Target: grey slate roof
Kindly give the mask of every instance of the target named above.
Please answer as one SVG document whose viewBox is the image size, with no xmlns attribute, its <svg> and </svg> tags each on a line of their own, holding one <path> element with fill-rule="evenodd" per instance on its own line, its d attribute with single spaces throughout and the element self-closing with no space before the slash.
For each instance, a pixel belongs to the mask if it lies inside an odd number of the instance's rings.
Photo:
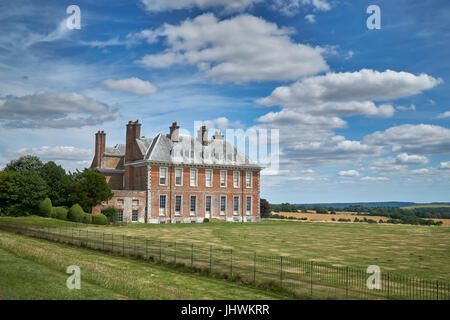
<svg viewBox="0 0 450 320">
<path fill-rule="evenodd" d="M 136 139 L 137 144 L 143 156 L 143 160 L 175 164 L 212 165 L 236 166 L 263 169 L 257 163 L 251 160 L 228 141 L 221 139 L 210 139 L 207 146 L 203 146 L 198 139 L 191 136 L 180 135 L 179 142 L 172 142 L 168 134 L 160 134 L 153 138 L 142 138 Z M 106 148 L 105 155 L 120 156 L 125 156 L 125 144 L 119 144 L 115 146 Z"/>
</svg>

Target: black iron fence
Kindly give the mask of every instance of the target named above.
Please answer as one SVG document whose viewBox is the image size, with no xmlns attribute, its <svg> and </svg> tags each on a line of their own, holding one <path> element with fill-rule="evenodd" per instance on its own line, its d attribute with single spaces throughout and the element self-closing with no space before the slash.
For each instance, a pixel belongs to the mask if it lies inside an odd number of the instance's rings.
<svg viewBox="0 0 450 320">
<path fill-rule="evenodd" d="M 172 263 L 179 267 L 195 268 L 203 273 L 271 288 L 283 289 L 301 298 L 326 299 L 402 299 L 425 300 L 450 300 L 450 283 L 422 279 L 384 272 L 380 274 L 381 289 L 369 289 L 367 283 L 369 275 L 366 270 L 308 261 L 304 261 L 295 258 L 279 256 L 261 255 L 254 252 L 247 252 L 182 242 L 174 242 L 100 232 L 79 228 L 53 227 L 33 225 L 25 225 L 1 222 L 0 229 L 33 237 L 103 251 L 153 262 Z"/>
</svg>

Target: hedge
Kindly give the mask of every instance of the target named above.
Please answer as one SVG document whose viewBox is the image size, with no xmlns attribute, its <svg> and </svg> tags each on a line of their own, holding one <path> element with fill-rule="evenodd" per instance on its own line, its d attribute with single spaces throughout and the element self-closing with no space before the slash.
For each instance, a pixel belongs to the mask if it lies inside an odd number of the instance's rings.
<svg viewBox="0 0 450 320">
<path fill-rule="evenodd" d="M 83 213 L 81 218 L 81 222 L 83 223 L 90 224 L 92 223 L 92 214 L 87 213 Z"/>
<path fill-rule="evenodd" d="M 74 222 L 81 222 L 82 214 L 83 216 L 84 212 L 82 208 L 79 204 L 74 204 L 69 210 L 68 212 L 67 219 Z"/>
<path fill-rule="evenodd" d="M 107 224 L 107 217 L 103 214 L 92 214 L 92 224 L 105 225 Z"/>
<path fill-rule="evenodd" d="M 39 212 L 41 216 L 46 217 L 51 217 L 52 209 L 52 204 L 50 199 L 49 198 L 45 198 L 44 200 L 40 202 L 39 207 Z"/>
<path fill-rule="evenodd" d="M 66 208 L 62 207 L 56 207 L 54 208 L 56 213 L 56 218 L 62 220 L 67 220 L 68 214 L 68 210 Z"/>
</svg>

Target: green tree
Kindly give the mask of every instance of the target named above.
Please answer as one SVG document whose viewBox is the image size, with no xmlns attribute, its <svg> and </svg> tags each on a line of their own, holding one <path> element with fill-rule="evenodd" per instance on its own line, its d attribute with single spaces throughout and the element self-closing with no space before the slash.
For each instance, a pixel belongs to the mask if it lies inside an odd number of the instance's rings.
<svg viewBox="0 0 450 320">
<path fill-rule="evenodd" d="M 44 217 L 50 217 L 52 213 L 52 203 L 50 199 L 50 198 L 46 197 L 43 201 L 40 202 L 39 207 L 39 214 Z"/>
<path fill-rule="evenodd" d="M 46 182 L 48 186 L 48 195 L 52 202 L 54 206 L 69 206 L 69 189 L 71 181 L 70 176 L 66 174 L 65 170 L 60 166 L 55 164 L 53 161 L 49 161 L 43 165 L 43 166 L 40 170 L 40 175 Z"/>
<path fill-rule="evenodd" d="M 113 223 L 117 221 L 118 215 L 118 209 L 112 206 L 110 206 L 107 208 L 102 212 L 107 218 L 109 223 L 113 222 Z"/>
<path fill-rule="evenodd" d="M 39 208 L 39 204 L 47 195 L 47 186 L 45 182 L 34 169 L 26 170 L 19 172 L 7 169 L 0 172 L 0 206 L 4 214 L 14 216 L 23 216 L 38 213 Z"/>
<path fill-rule="evenodd" d="M 11 161 L 6 165 L 6 169 L 12 170 L 20 173 L 24 171 L 33 169 L 38 173 L 43 166 L 42 162 L 37 156 L 27 155 Z"/>
<path fill-rule="evenodd" d="M 70 193 L 69 198 L 72 203 L 79 203 L 85 211 L 90 212 L 93 207 L 99 204 L 103 201 L 107 201 L 114 195 L 106 181 L 105 177 L 98 172 L 98 170 L 92 169 L 84 169 L 82 172 L 78 171 L 72 175 L 72 182 L 70 188 Z"/>
<path fill-rule="evenodd" d="M 270 215 L 271 211 L 271 207 L 269 202 L 265 199 L 260 198 L 260 210 L 261 218 L 268 218 Z"/>
</svg>

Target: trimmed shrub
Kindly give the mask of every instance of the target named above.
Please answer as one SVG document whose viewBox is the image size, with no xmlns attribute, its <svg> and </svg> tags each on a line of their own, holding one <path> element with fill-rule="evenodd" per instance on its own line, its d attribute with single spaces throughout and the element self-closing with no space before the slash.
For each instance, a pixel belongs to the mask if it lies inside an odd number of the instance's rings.
<svg viewBox="0 0 450 320">
<path fill-rule="evenodd" d="M 45 198 L 44 200 L 40 202 L 39 207 L 39 214 L 44 217 L 51 217 L 52 209 L 52 204 L 50 199 L 49 198 Z"/>
<path fill-rule="evenodd" d="M 103 214 L 92 214 L 92 222 L 93 224 L 102 225 L 106 225 L 107 223 L 107 217 Z"/>
<path fill-rule="evenodd" d="M 54 208 L 56 213 L 56 218 L 62 220 L 67 220 L 68 212 L 68 210 L 66 208 L 62 207 L 56 207 Z"/>
<path fill-rule="evenodd" d="M 84 214 L 84 212 L 82 208 L 79 204 L 74 204 L 69 210 L 68 212 L 67 219 L 74 222 L 80 222 L 83 214 Z"/>
<path fill-rule="evenodd" d="M 107 208 L 102 212 L 107 218 L 109 223 L 110 222 L 116 222 L 118 218 L 118 209 L 112 206 L 111 206 Z"/>
<path fill-rule="evenodd" d="M 87 213 L 83 213 L 81 217 L 81 222 L 87 224 L 91 224 L 92 222 L 92 214 Z"/>
<path fill-rule="evenodd" d="M 56 207 L 52 207 L 51 212 L 51 218 L 56 218 L 57 217 L 56 212 Z"/>
</svg>

